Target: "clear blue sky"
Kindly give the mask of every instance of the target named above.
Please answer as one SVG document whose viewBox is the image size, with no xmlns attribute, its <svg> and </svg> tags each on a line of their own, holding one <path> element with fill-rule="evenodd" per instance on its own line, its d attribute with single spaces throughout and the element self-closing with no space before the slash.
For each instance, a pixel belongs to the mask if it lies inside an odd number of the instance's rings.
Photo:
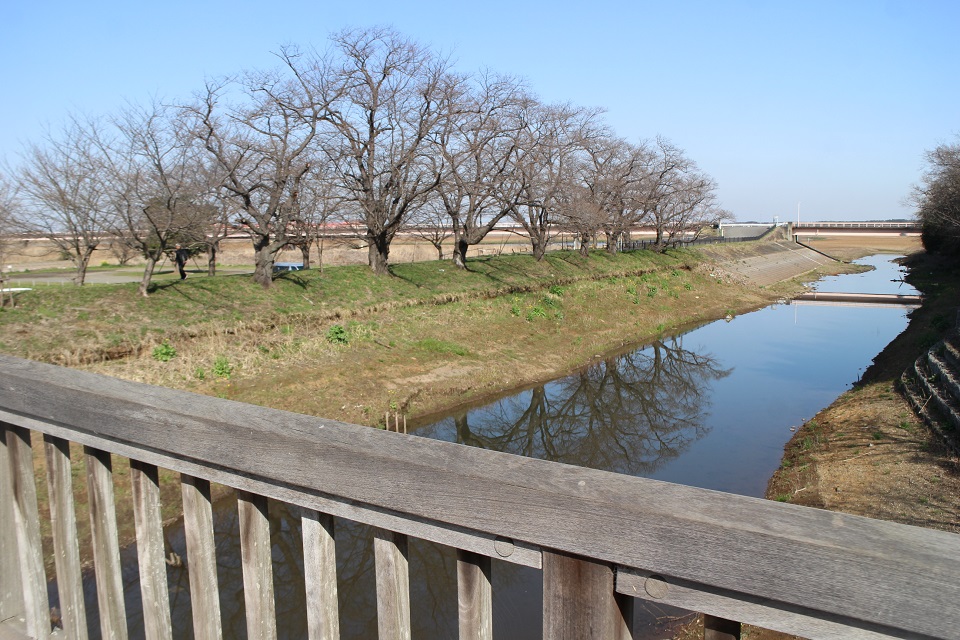
<svg viewBox="0 0 960 640">
<path fill-rule="evenodd" d="M 491 1 L 480 3 L 368 1 L 359 3 L 292 0 L 270 6 L 265 2 L 92 0 L 84 3 L 55 0 L 48 2 L 5 1 L 0 9 L 0 71 L 3 90 L 0 102 L 0 158 L 14 161 L 23 141 L 39 139 L 46 125 L 57 127 L 68 113 L 107 114 L 128 101 L 141 102 L 155 95 L 169 99 L 187 98 L 209 76 L 274 65 L 271 53 L 287 42 L 324 48 L 329 34 L 347 26 L 386 25 L 452 56 L 461 72 L 486 68 L 523 77 L 542 100 L 606 108 L 608 123 L 631 141 L 663 135 L 681 147 L 719 182 L 721 202 L 741 220 L 796 219 L 798 201 L 802 220 L 909 217 L 913 210 L 903 202 L 921 172 L 924 151 L 940 143 L 957 141 L 960 130 L 960 37 L 960 1 L 789 1 L 564 2 Z"/>
</svg>

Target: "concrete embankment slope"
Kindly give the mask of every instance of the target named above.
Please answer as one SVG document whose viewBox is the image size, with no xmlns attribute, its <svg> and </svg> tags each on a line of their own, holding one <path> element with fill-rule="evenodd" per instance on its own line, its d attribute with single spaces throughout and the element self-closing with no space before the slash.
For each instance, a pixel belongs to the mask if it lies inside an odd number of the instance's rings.
<svg viewBox="0 0 960 640">
<path fill-rule="evenodd" d="M 735 251 L 724 255 L 720 254 L 713 255 L 728 272 L 759 286 L 769 285 L 799 276 L 836 261 L 832 258 L 802 245 L 787 241 L 766 242 L 762 241 L 738 246 Z M 704 250 L 705 255 L 711 255 L 710 250 Z"/>
</svg>

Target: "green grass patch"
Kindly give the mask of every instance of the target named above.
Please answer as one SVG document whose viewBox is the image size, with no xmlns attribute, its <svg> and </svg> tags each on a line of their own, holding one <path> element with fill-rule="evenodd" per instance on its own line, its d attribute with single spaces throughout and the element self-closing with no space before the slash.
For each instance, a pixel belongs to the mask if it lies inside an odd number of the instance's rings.
<svg viewBox="0 0 960 640">
<path fill-rule="evenodd" d="M 467 356 L 471 354 L 467 348 L 455 343 L 432 338 L 427 338 L 415 342 L 412 346 L 425 353 L 443 355 Z"/>
</svg>

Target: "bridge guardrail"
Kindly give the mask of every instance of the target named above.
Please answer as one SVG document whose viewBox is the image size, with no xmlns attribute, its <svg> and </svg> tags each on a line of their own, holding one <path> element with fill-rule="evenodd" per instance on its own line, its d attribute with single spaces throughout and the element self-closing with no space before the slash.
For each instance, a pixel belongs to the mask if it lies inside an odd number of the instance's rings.
<svg viewBox="0 0 960 640">
<path fill-rule="evenodd" d="M 338 636 L 334 520 L 343 518 L 378 526 L 374 542 L 380 638 L 406 638 L 410 632 L 407 540 L 410 535 L 457 548 L 461 638 L 489 638 L 492 629 L 491 558 L 523 564 L 543 570 L 544 638 L 628 638 L 634 597 L 704 612 L 708 629 L 728 629 L 743 622 L 813 638 L 953 638 L 960 623 L 960 535 L 516 456 L 367 428 L 0 356 L 0 475 L 0 523 L 15 523 L 15 545 L 0 545 L 0 575 L 20 577 L 21 590 L 0 590 L 0 619 L 23 613 L 29 635 L 46 638 L 49 626 L 30 431 L 43 435 L 64 626 L 79 630 L 84 611 L 72 501 L 68 441 L 85 446 L 101 626 L 111 637 L 126 637 L 126 614 L 118 589 L 120 572 L 110 464 L 111 454 L 131 458 L 140 571 L 147 638 L 171 637 L 157 493 L 157 466 L 180 472 L 196 636 L 221 637 L 209 483 L 218 481 L 239 491 L 244 592 L 249 637 L 275 638 L 267 501 L 280 500 L 303 508 L 310 637 Z"/>
</svg>

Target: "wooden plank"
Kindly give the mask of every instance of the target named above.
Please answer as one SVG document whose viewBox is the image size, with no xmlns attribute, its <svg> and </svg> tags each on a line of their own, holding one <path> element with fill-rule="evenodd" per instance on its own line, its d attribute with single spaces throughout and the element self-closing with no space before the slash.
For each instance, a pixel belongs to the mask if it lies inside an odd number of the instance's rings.
<svg viewBox="0 0 960 640">
<path fill-rule="evenodd" d="M 614 571 L 611 566 L 568 554 L 544 551 L 543 558 L 543 640 L 627 640 L 632 637 L 632 606 L 618 598 L 615 589 Z"/>
<path fill-rule="evenodd" d="M 3 424 L 5 432 L 5 439 L 8 458 L 9 479 L 11 490 L 19 568 L 27 634 L 33 637 L 44 639 L 49 637 L 51 629 L 39 524 L 39 518 L 30 433 L 27 429 Z"/>
<path fill-rule="evenodd" d="M 457 549 L 458 602 L 459 632 L 459 640 L 492 640 L 493 636 L 491 561 L 489 557 Z"/>
<path fill-rule="evenodd" d="M 222 640 L 222 626 L 218 584 L 210 486 L 208 481 L 181 474 L 181 491 L 184 514 L 184 522 L 191 604 L 195 639 L 200 640 Z"/>
<path fill-rule="evenodd" d="M 340 638 L 334 527 L 334 522 L 332 516 L 304 508 L 301 519 L 304 555 L 304 567 L 308 631 L 309 640 L 336 640 Z"/>
<path fill-rule="evenodd" d="M 12 470 L 10 464 L 10 453 L 7 446 L 8 434 L 13 427 L 0 422 L 0 620 L 12 620 L 24 617 L 24 602 L 18 553 L 17 532 L 14 519 L 14 500 L 12 484 Z"/>
<path fill-rule="evenodd" d="M 345 509 L 358 504 L 361 510 L 462 534 L 501 536 L 532 547 L 541 546 L 619 566 L 649 571 L 755 607 L 758 598 L 770 612 L 800 610 L 852 628 L 950 638 L 960 621 L 960 535 L 946 533 L 525 458 L 402 435 L 112 379 L 0 355 L 0 418 L 78 441 L 101 441 L 118 451 L 145 451 L 139 458 L 177 470 L 231 479 L 228 484 L 294 497 L 288 501 L 335 514 L 320 505 L 326 500 Z M 223 439 L 240 437 L 257 443 L 257 447 L 223 447 Z M 743 617 L 707 611 L 713 615 L 746 621 Z M 782 559 L 791 558 L 787 572 Z"/>
<path fill-rule="evenodd" d="M 726 594 L 709 590 L 709 587 L 672 578 L 668 579 L 650 572 L 620 567 L 617 572 L 617 589 L 618 593 L 698 612 L 720 619 L 734 620 L 763 628 L 806 637 L 828 640 L 877 640 L 885 638 L 910 636 L 901 634 L 892 635 L 883 627 L 868 622 L 851 627 L 848 621 L 843 621 L 831 616 L 818 615 L 815 611 L 795 606 L 787 606 L 758 597 L 735 593 Z"/>
<path fill-rule="evenodd" d="M 48 487 L 57 584 L 62 625 L 65 634 L 77 640 L 85 640 L 88 636 L 75 512 L 69 442 L 46 434 L 44 440 L 47 483 Z"/>
<path fill-rule="evenodd" d="M 410 615 L 408 554 L 408 541 L 406 536 L 393 532 L 377 529 L 374 533 L 374 547 L 375 555 L 378 623 L 378 636 L 380 640 L 409 640 L 411 634 Z"/>
<path fill-rule="evenodd" d="M 704 615 L 704 640 L 741 640 L 741 624 L 738 622 L 724 619 L 709 615 Z"/>
<path fill-rule="evenodd" d="M 384 507 L 361 503 L 337 496 L 331 496 L 307 487 L 296 487 L 250 476 L 213 465 L 198 464 L 188 456 L 167 454 L 63 427 L 56 424 L 18 416 L 18 421 L 35 430 L 68 438 L 74 442 L 106 450 L 123 457 L 140 459 L 177 472 L 265 496 L 272 499 L 376 527 L 394 531 L 454 548 L 460 548 L 508 562 L 538 569 L 542 566 L 539 546 L 518 540 L 511 540 L 495 533 L 480 531 L 448 523 L 437 523 L 433 517 L 413 514 L 396 514 Z M 12 416 L 0 409 L 0 418 Z"/>
<path fill-rule="evenodd" d="M 172 640 L 172 627 L 162 524 L 158 470 L 156 466 L 130 459 L 130 464 L 141 593 L 142 597 L 146 640 Z"/>
<path fill-rule="evenodd" d="M 95 575 L 102 633 L 104 637 L 124 640 L 128 637 L 122 579 L 112 473 L 111 453 L 89 447 L 84 447 Z"/>
<path fill-rule="evenodd" d="M 237 493 L 244 590 L 248 638 L 252 640 L 275 640 L 277 636 L 272 567 L 272 551 L 267 497 L 241 491 Z"/>
</svg>

